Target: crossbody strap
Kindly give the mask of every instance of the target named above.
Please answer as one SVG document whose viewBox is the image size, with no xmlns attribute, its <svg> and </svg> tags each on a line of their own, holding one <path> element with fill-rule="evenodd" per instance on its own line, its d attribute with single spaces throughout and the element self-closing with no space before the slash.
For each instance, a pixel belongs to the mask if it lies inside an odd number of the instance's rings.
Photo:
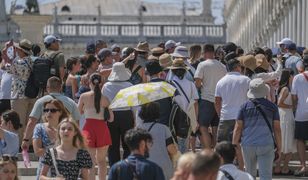
<svg viewBox="0 0 308 180">
<path fill-rule="evenodd" d="M 53 148 L 48 149 L 50 150 L 51 155 L 53 163 L 56 173 L 56 175 L 59 176 L 57 177 L 62 176 L 59 172 L 57 166 L 56 158 L 55 157 L 55 153 Z"/>
<path fill-rule="evenodd" d="M 223 172 L 225 177 L 229 180 L 234 180 L 234 179 L 231 175 L 231 174 L 226 171 L 227 170 L 219 169 L 219 171 Z"/>
<path fill-rule="evenodd" d="M 307 81 L 308 81 L 308 76 L 307 73 L 306 75 L 304 71 L 303 73 L 302 73 Z"/>
<path fill-rule="evenodd" d="M 136 74 L 142 67 L 143 66 L 138 65 L 134 71 L 133 70 L 132 75 Z"/>
<path fill-rule="evenodd" d="M 189 104 L 190 102 L 190 101 L 188 97 L 183 89 L 177 81 L 173 80 L 171 81 L 174 82 L 180 89 L 184 95 L 186 99 L 188 102 Z"/>
<path fill-rule="evenodd" d="M 258 111 L 260 112 L 263 117 L 263 118 L 265 121 L 271 133 L 272 139 L 273 137 L 274 147 L 277 148 L 277 146 L 276 141 L 274 137 L 272 128 L 267 117 L 264 112 L 260 106 L 261 105 L 254 100 L 251 100 L 251 103 L 252 101 Z"/>
<path fill-rule="evenodd" d="M 149 133 L 152 128 L 156 123 L 156 121 L 152 123 L 148 130 Z"/>
</svg>

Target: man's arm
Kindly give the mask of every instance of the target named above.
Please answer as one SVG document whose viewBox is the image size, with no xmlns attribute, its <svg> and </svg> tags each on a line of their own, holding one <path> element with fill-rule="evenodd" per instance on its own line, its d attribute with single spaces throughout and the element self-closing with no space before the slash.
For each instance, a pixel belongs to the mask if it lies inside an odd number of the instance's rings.
<svg viewBox="0 0 308 180">
<path fill-rule="evenodd" d="M 297 95 L 293 95 L 292 93 L 292 97 L 293 109 L 295 111 L 297 107 L 298 101 L 298 96 Z"/>
<path fill-rule="evenodd" d="M 236 120 L 236 121 L 233 133 L 233 138 L 232 143 L 236 145 L 236 154 L 239 164 L 239 169 L 243 170 L 244 168 L 244 163 L 242 155 L 240 141 L 242 133 L 243 125 L 243 121 L 241 120 Z"/>
<path fill-rule="evenodd" d="M 277 147 L 277 151 L 279 155 L 279 156 L 278 160 L 280 158 L 281 150 L 281 133 L 280 122 L 281 121 L 277 120 L 272 121 L 275 123 L 273 124 L 274 130 L 274 136 L 276 141 Z"/>
<path fill-rule="evenodd" d="M 215 109 L 217 113 L 218 117 L 220 117 L 220 115 L 222 104 L 222 98 L 221 97 L 217 97 L 216 95 L 215 100 Z"/>
<path fill-rule="evenodd" d="M 198 89 L 202 87 L 202 80 L 199 78 L 195 78 L 195 84 Z"/>
<path fill-rule="evenodd" d="M 36 124 L 38 121 L 39 120 L 33 117 L 29 117 L 29 119 L 27 125 L 25 129 L 24 136 L 22 140 L 21 148 L 24 149 L 28 149 L 29 147 L 30 142 L 31 140 L 32 134 Z"/>
</svg>

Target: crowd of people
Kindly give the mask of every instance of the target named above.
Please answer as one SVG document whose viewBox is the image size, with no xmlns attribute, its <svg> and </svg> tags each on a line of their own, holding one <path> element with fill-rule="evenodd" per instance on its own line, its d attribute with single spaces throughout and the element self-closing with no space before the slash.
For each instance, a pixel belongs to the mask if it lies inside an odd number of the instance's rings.
<svg viewBox="0 0 308 180">
<path fill-rule="evenodd" d="M 1 52 L 0 87 L 0 113 L 1 117 L 0 138 L 0 177 L 9 176 L 17 179 L 17 155 L 21 150 L 32 151 L 39 157 L 39 166 L 37 170 L 37 179 L 95 179 L 97 165 L 99 179 L 120 179 L 153 179 L 194 180 L 255 179 L 258 175 L 261 180 L 272 180 L 272 174 L 304 176 L 308 175 L 305 158 L 308 123 L 308 48 L 301 52 L 290 38 L 285 38 L 276 44 L 279 48 L 277 55 L 268 47 L 257 47 L 247 52 L 232 42 L 216 47 L 211 44 L 186 46 L 171 40 L 161 43 L 150 49 L 148 42 L 139 42 L 136 47 L 122 47 L 116 44 L 108 47 L 107 43 L 101 40 L 87 43 L 83 55 L 66 58 L 59 45 L 62 40 L 53 35 L 49 35 L 44 38 L 45 51 L 41 52 L 40 47 L 25 38 L 17 43 L 9 41 Z M 174 96 L 164 98 L 135 107 L 108 108 L 120 90 L 142 83 L 158 83 L 167 82 L 176 89 Z M 29 96 L 29 82 L 35 75 L 37 63 L 51 61 L 50 68 L 51 77 L 41 86 L 36 97 Z M 289 168 L 289 162 L 296 151 L 302 167 L 294 172 Z M 110 170 L 107 174 L 107 156 Z"/>
</svg>

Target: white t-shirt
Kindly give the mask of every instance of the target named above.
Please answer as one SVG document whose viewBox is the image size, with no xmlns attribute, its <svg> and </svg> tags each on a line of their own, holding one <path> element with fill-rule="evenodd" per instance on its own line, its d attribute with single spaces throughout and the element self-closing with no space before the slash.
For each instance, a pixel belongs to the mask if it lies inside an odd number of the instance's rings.
<svg viewBox="0 0 308 180">
<path fill-rule="evenodd" d="M 293 95 L 297 95 L 298 99 L 297 109 L 296 110 L 295 121 L 299 121 L 303 122 L 304 121 L 308 121 L 308 81 L 304 76 L 303 74 L 299 74 L 295 76 L 293 80 L 291 94 Z M 308 76 L 308 71 L 303 72 Z"/>
<path fill-rule="evenodd" d="M 1 81 L 0 86 L 0 99 L 11 99 L 11 91 L 12 79 L 12 75 L 8 73 L 7 72 L 0 69 L 0 83 Z"/>
<path fill-rule="evenodd" d="M 254 178 L 248 173 L 240 170 L 236 168 L 236 166 L 232 164 L 225 164 L 220 167 L 220 169 L 225 171 L 230 174 L 233 178 L 233 179 L 238 180 L 254 180 Z M 216 180 L 229 180 L 224 174 L 222 171 L 219 171 L 218 175 Z"/>
<path fill-rule="evenodd" d="M 247 99 L 247 92 L 249 88 L 249 84 L 250 80 L 247 76 L 242 75 L 238 72 L 229 72 L 229 73 L 219 80 L 217 84 L 215 93 L 215 97 L 221 97 L 222 99 L 222 106 L 220 116 L 220 120 L 233 120 L 237 118 L 238 112 L 241 106 Z"/>
<path fill-rule="evenodd" d="M 201 94 L 201 98 L 208 101 L 213 102 L 215 101 L 215 91 L 217 83 L 227 72 L 226 68 L 223 64 L 218 61 L 214 59 L 208 59 L 198 64 L 198 66 L 194 77 L 202 80 Z"/>
</svg>

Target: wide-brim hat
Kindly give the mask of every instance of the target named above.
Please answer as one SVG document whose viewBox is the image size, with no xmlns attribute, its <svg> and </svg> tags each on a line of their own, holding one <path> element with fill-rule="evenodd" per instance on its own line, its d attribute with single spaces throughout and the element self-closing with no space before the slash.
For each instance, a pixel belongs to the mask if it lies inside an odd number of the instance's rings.
<svg viewBox="0 0 308 180">
<path fill-rule="evenodd" d="M 137 51 L 144 52 L 149 52 L 150 51 L 149 46 L 149 44 L 145 41 L 141 42 L 139 42 L 136 48 L 133 48 Z"/>
<path fill-rule="evenodd" d="M 159 62 L 160 66 L 164 68 L 165 69 L 173 65 L 171 64 L 173 63 L 172 60 L 171 55 L 167 53 L 163 54 L 159 57 Z"/>
<path fill-rule="evenodd" d="M 247 56 L 242 56 L 237 59 L 240 61 L 241 66 L 242 66 L 251 70 L 252 71 L 254 71 L 257 67 L 256 62 L 256 58 L 252 55 L 245 55 Z"/>
<path fill-rule="evenodd" d="M 188 58 L 189 58 L 189 56 L 188 49 L 184 46 L 177 46 L 174 51 L 171 55 L 173 57 Z"/>
<path fill-rule="evenodd" d="M 110 74 L 108 78 L 108 81 L 126 81 L 130 79 L 131 75 L 131 73 L 129 69 L 125 68 L 125 64 L 121 62 L 117 62 L 113 64 L 111 73 Z"/>
<path fill-rule="evenodd" d="M 172 70 L 173 69 L 183 69 L 187 70 L 190 68 L 188 67 L 187 67 L 183 59 L 181 58 L 175 58 L 172 63 L 172 66 L 171 66 L 167 68 Z"/>
<path fill-rule="evenodd" d="M 261 68 L 265 70 L 268 70 L 270 66 L 270 65 L 265 56 L 266 55 L 260 54 L 258 54 L 255 56 L 256 60 L 256 66 Z"/>
<path fill-rule="evenodd" d="M 250 98 L 262 98 L 266 97 L 269 92 L 270 89 L 269 88 L 264 82 L 261 78 L 258 78 L 251 80 L 249 84 L 249 89 L 247 93 L 247 97 Z"/>
<path fill-rule="evenodd" d="M 22 39 L 19 43 L 14 43 L 14 46 L 19 49 L 26 53 L 26 54 L 31 55 L 32 55 L 31 48 L 32 50 L 32 42 L 26 39 Z"/>
</svg>

